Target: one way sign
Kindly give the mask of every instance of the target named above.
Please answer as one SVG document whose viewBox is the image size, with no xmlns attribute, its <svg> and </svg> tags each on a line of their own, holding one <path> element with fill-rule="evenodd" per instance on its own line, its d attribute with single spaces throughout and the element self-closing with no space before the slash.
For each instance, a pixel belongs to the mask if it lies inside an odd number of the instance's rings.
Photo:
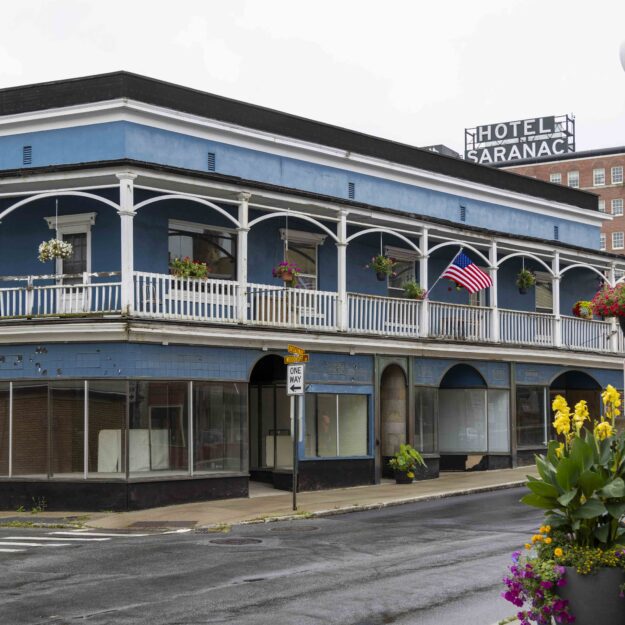
<svg viewBox="0 0 625 625">
<path fill-rule="evenodd" d="M 304 375 L 305 365 L 300 363 L 301 364 L 292 364 L 287 366 L 287 391 L 288 395 L 304 395 Z"/>
</svg>

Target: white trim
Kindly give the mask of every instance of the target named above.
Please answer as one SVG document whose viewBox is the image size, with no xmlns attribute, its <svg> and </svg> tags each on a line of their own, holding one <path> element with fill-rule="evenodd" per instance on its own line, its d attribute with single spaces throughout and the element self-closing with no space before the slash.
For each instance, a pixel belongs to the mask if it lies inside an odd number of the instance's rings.
<svg viewBox="0 0 625 625">
<path fill-rule="evenodd" d="M 516 209 L 562 218 L 564 212 L 576 216 L 576 221 L 597 226 L 598 216 L 584 209 L 519 193 L 503 190 L 429 171 L 314 143 L 281 136 L 141 102 L 121 98 L 115 100 L 7 116 L 0 119 L 0 136 L 20 132 L 28 132 L 118 121 L 127 121 L 181 133 L 181 126 L 186 126 L 185 131 L 188 135 L 223 142 L 226 138 L 229 144 L 293 158 L 304 158 L 309 162 L 336 167 L 347 167 L 350 171 L 378 177 L 383 170 L 385 179 L 446 193 L 453 193 L 454 187 L 463 197 L 491 203 L 496 202 Z"/>
<path fill-rule="evenodd" d="M 88 232 L 91 226 L 95 224 L 97 213 L 95 212 L 88 212 L 90 213 L 85 213 L 66 215 L 53 216 L 44 218 L 48 224 L 49 230 L 56 230 L 58 220 L 58 229 L 66 234 L 71 234 Z"/>
<path fill-rule="evenodd" d="M 314 245 L 316 246 L 323 245 L 328 235 L 309 232 L 283 228 L 279 228 L 281 240 L 290 242 L 308 245 Z"/>
<path fill-rule="evenodd" d="M 168 219 L 168 228 L 171 229 L 200 234 L 204 233 L 207 230 L 230 234 L 236 234 L 237 230 L 235 229 L 221 227 L 208 224 L 204 224 L 197 222 L 192 222 L 176 219 Z"/>
<path fill-rule="evenodd" d="M 420 257 L 419 253 L 414 250 L 403 248 L 393 246 L 385 245 L 384 249 L 385 255 L 396 259 L 397 260 L 405 262 L 414 262 L 419 261 Z"/>
</svg>

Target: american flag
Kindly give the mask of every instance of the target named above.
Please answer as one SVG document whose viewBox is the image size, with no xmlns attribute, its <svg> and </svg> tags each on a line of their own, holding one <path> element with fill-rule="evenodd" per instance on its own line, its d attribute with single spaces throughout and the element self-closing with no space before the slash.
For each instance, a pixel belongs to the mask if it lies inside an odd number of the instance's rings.
<svg viewBox="0 0 625 625">
<path fill-rule="evenodd" d="M 492 281 L 489 275 L 476 266 L 466 254 L 460 252 L 444 272 L 441 277 L 452 279 L 458 284 L 467 289 L 470 294 L 492 286 Z"/>
</svg>

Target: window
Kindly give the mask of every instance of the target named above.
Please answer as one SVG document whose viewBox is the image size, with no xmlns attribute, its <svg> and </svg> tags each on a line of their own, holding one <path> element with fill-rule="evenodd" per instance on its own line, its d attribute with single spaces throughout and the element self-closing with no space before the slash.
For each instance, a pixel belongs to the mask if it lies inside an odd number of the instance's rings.
<svg viewBox="0 0 625 625">
<path fill-rule="evenodd" d="M 545 388 L 536 386 L 517 386 L 516 393 L 517 427 L 517 444 L 519 448 L 528 447 L 540 447 L 545 446 L 546 440 Z"/>
<path fill-rule="evenodd" d="M 603 233 L 601 233 L 600 236 L 600 249 L 602 250 L 606 250 L 606 235 Z"/>
<path fill-rule="evenodd" d="M 368 452 L 368 395 L 344 394 L 306 394 L 306 456 L 311 457 L 332 457 L 365 456 Z"/>
<path fill-rule="evenodd" d="M 551 173 L 549 179 L 551 183 L 561 184 L 562 178 L 561 173 Z"/>
<path fill-rule="evenodd" d="M 605 200 L 601 199 L 599 199 L 598 202 L 598 208 L 599 212 L 605 212 Z"/>
<path fill-rule="evenodd" d="M 318 289 L 318 247 L 324 243 L 326 235 L 302 231 L 296 231 L 288 229 L 280 229 L 281 238 L 284 242 L 284 256 L 287 261 L 295 264 L 302 270 L 297 279 L 299 287 L 312 290 Z"/>
<path fill-rule="evenodd" d="M 579 171 L 570 171 L 572 172 L 568 172 L 567 176 L 568 180 L 568 186 L 571 187 L 575 188 L 579 188 L 580 183 L 579 178 Z"/>
<path fill-rule="evenodd" d="M 537 271 L 535 273 L 536 278 L 535 293 L 535 308 L 536 312 L 551 313 L 553 312 L 553 303 L 552 280 L 549 273 Z"/>
<path fill-rule="evenodd" d="M 611 180 L 612 184 L 623 184 L 623 166 L 616 166 L 611 168 Z"/>
<path fill-rule="evenodd" d="M 394 269 L 395 277 L 388 276 L 388 295 L 391 297 L 405 297 L 403 286 L 406 282 L 417 280 L 416 275 L 416 265 L 417 255 L 415 251 L 396 247 L 385 246 L 385 255 L 395 259 L 397 262 Z"/>
<path fill-rule="evenodd" d="M 437 448 L 437 430 L 436 426 L 438 419 L 438 388 L 415 387 L 415 440 L 414 444 L 416 449 L 423 452 L 436 452 Z"/>
<path fill-rule="evenodd" d="M 621 198 L 616 198 L 618 199 L 613 199 L 611 202 L 612 214 L 615 216 L 622 216 L 623 214 L 623 199 Z"/>
<path fill-rule="evenodd" d="M 193 260 L 206 263 L 210 278 L 232 280 L 236 279 L 236 247 L 237 243 L 236 232 L 195 223 L 176 220 L 170 220 L 168 241 L 169 263 L 175 258 L 183 258 L 188 257 Z"/>
<path fill-rule="evenodd" d="M 624 245 L 624 233 L 622 232 L 613 232 L 612 235 L 612 248 L 613 250 L 618 249 L 623 249 Z"/>
<path fill-rule="evenodd" d="M 597 169 L 593 169 L 593 186 L 601 186 L 605 185 L 605 168 L 599 168 Z"/>
</svg>

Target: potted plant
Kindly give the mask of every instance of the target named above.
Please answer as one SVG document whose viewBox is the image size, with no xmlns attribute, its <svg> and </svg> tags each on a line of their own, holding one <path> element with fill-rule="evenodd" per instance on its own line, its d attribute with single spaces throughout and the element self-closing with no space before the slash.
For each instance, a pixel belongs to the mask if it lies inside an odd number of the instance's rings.
<svg viewBox="0 0 625 625">
<path fill-rule="evenodd" d="M 381 254 L 372 257 L 370 262 L 365 267 L 374 271 L 378 280 L 383 281 L 387 279 L 387 277 L 396 277 L 396 273 L 394 272 L 394 268 L 397 262 L 396 260 L 390 257 Z"/>
<path fill-rule="evenodd" d="M 609 385 L 602 395 L 604 414 L 591 422 L 586 401 L 580 400 L 572 412 L 563 396 L 556 396 L 552 406 L 555 413 L 554 427 L 559 438 L 548 443 L 547 454 L 536 456 L 536 467 L 539 477 L 528 477 L 527 486 L 531 492 L 522 498 L 522 503 L 545 510 L 546 523 L 526 546 L 527 555 L 522 557 L 515 551 L 509 577 L 504 580 L 507 587 L 504 597 L 520 607 L 528 602 L 530 608 L 518 614 L 521 623 L 549 623 L 552 615 L 559 622 L 571 622 L 574 616 L 576 625 L 625 622 L 625 601 L 622 596 L 625 585 L 625 528 L 619 523 L 625 511 L 625 436 L 616 432 L 615 420 L 620 414 L 621 399 L 619 393 Z"/>
<path fill-rule="evenodd" d="M 517 274 L 516 283 L 520 294 L 527 294 L 527 289 L 535 285 L 536 281 L 535 275 L 530 271 L 524 268 Z"/>
<path fill-rule="evenodd" d="M 425 297 L 426 291 L 415 280 L 411 280 L 404 283 L 402 287 L 407 298 L 412 299 L 417 299 L 421 300 Z"/>
<path fill-rule="evenodd" d="M 398 452 L 389 460 L 388 464 L 395 471 L 396 484 L 409 484 L 413 481 L 417 467 L 425 467 L 426 465 L 420 453 L 411 446 L 407 444 L 401 444 Z"/>
<path fill-rule="evenodd" d="M 43 242 L 39 245 L 38 252 L 38 260 L 42 263 L 57 259 L 66 259 L 70 258 L 73 252 L 73 247 L 71 243 L 54 238 Z"/>
<path fill-rule="evenodd" d="M 624 333 L 625 331 L 625 283 L 621 283 L 613 287 L 606 286 L 596 293 L 592 301 L 592 312 L 596 315 L 603 317 L 616 317 Z"/>
<path fill-rule="evenodd" d="M 206 263 L 192 260 L 188 257 L 182 258 L 173 258 L 170 262 L 170 271 L 173 276 L 181 278 L 194 278 L 203 279 L 207 278 L 208 270 Z"/>
<path fill-rule="evenodd" d="M 573 316 L 580 318 L 588 320 L 592 320 L 593 317 L 592 302 L 590 301 L 581 300 L 576 302 L 572 309 Z"/>
<path fill-rule="evenodd" d="M 292 287 L 296 285 L 296 278 L 301 274 L 301 269 L 295 264 L 287 261 L 283 261 L 273 268 L 272 273 L 273 277 L 282 279 L 287 285 Z"/>
</svg>

